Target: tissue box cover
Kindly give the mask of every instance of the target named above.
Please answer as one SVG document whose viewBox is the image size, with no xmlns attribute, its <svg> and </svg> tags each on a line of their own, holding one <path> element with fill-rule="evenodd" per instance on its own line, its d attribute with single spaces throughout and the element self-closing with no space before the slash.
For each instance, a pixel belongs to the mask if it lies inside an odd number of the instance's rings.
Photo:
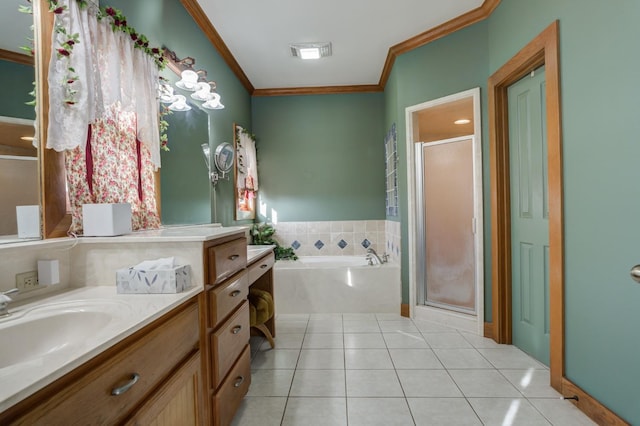
<svg viewBox="0 0 640 426">
<path fill-rule="evenodd" d="M 183 265 L 168 269 L 158 269 L 145 271 L 131 268 L 116 270 L 116 284 L 118 293 L 138 294 L 161 293 L 178 293 L 183 291 L 190 287 L 191 275 L 189 265 Z"/>
<path fill-rule="evenodd" d="M 83 236 L 114 236 L 132 233 L 132 216 L 131 205 L 128 203 L 106 203 L 102 204 L 83 204 Z"/>
</svg>

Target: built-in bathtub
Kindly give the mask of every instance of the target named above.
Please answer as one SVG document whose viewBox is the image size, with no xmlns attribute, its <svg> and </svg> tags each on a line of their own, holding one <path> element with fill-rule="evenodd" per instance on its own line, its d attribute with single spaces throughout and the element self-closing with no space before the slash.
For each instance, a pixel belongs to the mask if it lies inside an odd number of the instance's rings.
<svg viewBox="0 0 640 426">
<path fill-rule="evenodd" d="M 400 313 L 401 300 L 400 266 L 395 263 L 386 263 L 382 265 L 369 265 L 364 256 L 302 256 L 296 261 L 276 261 L 274 268 L 274 287 L 276 311 L 279 314 L 304 313 Z"/>
</svg>

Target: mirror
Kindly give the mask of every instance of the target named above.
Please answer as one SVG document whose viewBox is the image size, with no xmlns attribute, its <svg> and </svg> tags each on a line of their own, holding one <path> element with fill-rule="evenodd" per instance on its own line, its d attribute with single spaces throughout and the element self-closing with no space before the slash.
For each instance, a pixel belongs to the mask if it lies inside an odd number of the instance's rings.
<svg viewBox="0 0 640 426">
<path fill-rule="evenodd" d="M 221 174 L 220 178 L 225 178 L 226 174 L 230 171 L 233 166 L 233 161 L 234 157 L 233 146 L 226 142 L 219 145 L 216 149 L 214 157 L 215 164 L 217 168 Z"/>
<path fill-rule="evenodd" d="M 22 46 L 29 46 L 33 37 L 32 30 L 33 16 L 18 11 L 19 4 L 27 5 L 27 1 L 19 2 L 0 2 L 0 81 L 6 82 L 0 104 L 0 197 L 2 201 L 0 208 L 0 243 L 25 241 L 17 238 L 16 205 L 40 205 L 40 193 L 38 153 L 31 140 L 25 140 L 20 138 L 33 138 L 35 131 L 34 127 L 35 111 L 34 106 L 25 104 L 32 101 L 33 82 L 35 81 L 34 60 L 21 49 Z"/>
</svg>

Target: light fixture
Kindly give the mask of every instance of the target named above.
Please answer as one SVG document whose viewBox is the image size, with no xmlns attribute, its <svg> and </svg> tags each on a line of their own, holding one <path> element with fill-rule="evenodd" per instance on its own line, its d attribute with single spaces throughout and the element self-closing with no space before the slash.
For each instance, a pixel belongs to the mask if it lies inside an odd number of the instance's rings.
<svg viewBox="0 0 640 426">
<path fill-rule="evenodd" d="M 196 86 L 195 92 L 190 95 L 192 99 L 200 101 L 207 101 L 213 98 L 213 93 L 211 93 L 211 84 L 204 82 L 198 82 Z"/>
<path fill-rule="evenodd" d="M 224 109 L 225 107 L 220 101 L 220 95 L 217 93 L 211 93 L 212 97 L 212 98 L 203 103 L 202 106 L 204 108 L 214 110 Z"/>
<path fill-rule="evenodd" d="M 175 95 L 175 97 L 174 102 L 169 105 L 168 109 L 172 111 L 187 111 L 191 110 L 191 108 L 186 102 L 186 97 L 182 95 Z"/>
<path fill-rule="evenodd" d="M 159 87 L 159 99 L 161 103 L 167 104 L 171 104 L 175 102 L 175 96 L 173 87 L 167 83 L 161 83 Z"/>
<path fill-rule="evenodd" d="M 472 121 L 468 119 L 459 119 L 455 121 L 454 120 L 454 124 L 459 125 L 468 124 Z"/>
<path fill-rule="evenodd" d="M 290 47 L 292 56 L 296 57 L 300 57 L 302 59 L 318 59 L 322 57 L 327 57 L 332 55 L 332 47 L 330 42 L 324 42 L 320 43 L 303 43 L 291 44 Z"/>
<path fill-rule="evenodd" d="M 176 82 L 176 86 L 181 89 L 189 91 L 195 91 L 197 87 L 198 83 L 199 76 L 195 71 L 191 70 L 185 70 L 181 72 L 181 81 Z"/>
</svg>

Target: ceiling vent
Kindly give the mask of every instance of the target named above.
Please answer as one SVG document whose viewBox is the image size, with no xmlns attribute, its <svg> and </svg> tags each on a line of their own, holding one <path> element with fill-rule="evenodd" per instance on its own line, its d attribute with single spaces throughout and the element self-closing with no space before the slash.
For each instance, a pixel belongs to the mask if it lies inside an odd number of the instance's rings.
<svg viewBox="0 0 640 426">
<path fill-rule="evenodd" d="M 319 58 L 331 56 L 332 52 L 331 43 L 327 42 L 328 43 L 304 43 L 292 44 L 290 45 L 291 53 L 293 57 L 298 57 L 302 59 L 319 59 Z"/>
</svg>

